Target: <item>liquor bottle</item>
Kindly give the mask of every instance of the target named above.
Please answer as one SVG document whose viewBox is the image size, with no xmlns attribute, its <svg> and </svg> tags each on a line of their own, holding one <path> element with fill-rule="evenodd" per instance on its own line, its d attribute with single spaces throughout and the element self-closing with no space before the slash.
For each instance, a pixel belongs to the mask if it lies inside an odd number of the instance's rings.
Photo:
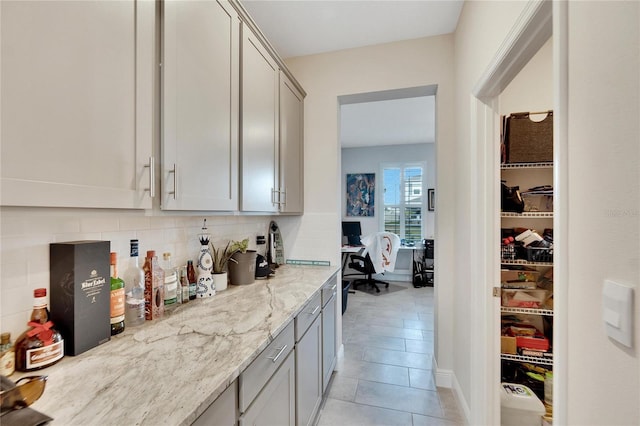
<svg viewBox="0 0 640 426">
<path fill-rule="evenodd" d="M 139 265 L 139 251 L 137 238 L 130 240 L 130 255 L 129 266 L 124 276 L 125 280 L 125 321 L 126 327 L 133 327 L 143 324 L 145 320 L 145 298 L 144 294 L 145 286 L 145 277 L 144 272 Z"/>
<path fill-rule="evenodd" d="M 52 328 L 54 324 L 49 319 L 49 314 L 47 306 L 46 288 L 39 288 L 34 290 L 34 307 L 28 324 L 29 328 L 18 337 L 15 344 L 15 350 L 16 360 L 15 365 L 17 371 L 32 371 L 47 367 L 54 364 L 62 358 L 64 354 L 64 342 L 60 333 L 56 330 Z"/>
<path fill-rule="evenodd" d="M 151 320 L 159 318 L 164 315 L 164 272 L 159 265 L 155 250 L 148 250 L 143 268 L 145 275 L 145 320 Z"/>
<path fill-rule="evenodd" d="M 110 291 L 110 315 L 111 335 L 113 336 L 122 333 L 125 328 L 125 285 L 123 280 L 118 276 L 117 269 L 117 253 L 111 251 L 110 256 L 110 268 L 111 272 Z"/>
<path fill-rule="evenodd" d="M 9 376 L 14 373 L 15 369 L 15 352 L 12 344 L 10 340 L 10 333 L 7 332 L 0 335 L 0 375 L 5 376 Z"/>
<path fill-rule="evenodd" d="M 181 303 L 188 303 L 190 298 L 189 297 L 189 283 L 187 271 L 187 267 L 183 265 L 180 269 L 180 287 L 181 299 Z"/>
<path fill-rule="evenodd" d="M 201 234 L 199 234 L 199 240 L 201 244 L 197 265 L 197 286 L 196 293 L 198 298 L 213 297 L 216 292 L 215 286 L 212 275 L 213 271 L 213 258 L 209 247 L 210 235 L 207 231 L 205 218 Z"/>
<path fill-rule="evenodd" d="M 192 260 L 187 260 L 187 276 L 189 287 L 189 300 L 195 300 L 197 295 L 196 288 L 197 290 L 197 283 L 195 271 Z"/>
<path fill-rule="evenodd" d="M 178 288 L 179 284 L 176 270 L 171 263 L 171 253 L 165 252 L 163 255 L 163 259 L 162 268 L 164 272 L 164 303 L 165 309 L 173 309 L 177 305 L 178 299 Z"/>
</svg>

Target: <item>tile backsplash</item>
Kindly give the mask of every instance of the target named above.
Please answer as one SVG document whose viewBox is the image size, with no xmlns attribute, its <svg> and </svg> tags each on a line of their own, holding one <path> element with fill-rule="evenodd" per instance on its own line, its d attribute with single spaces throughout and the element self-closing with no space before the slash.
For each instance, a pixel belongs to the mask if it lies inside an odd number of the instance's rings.
<svg viewBox="0 0 640 426">
<path fill-rule="evenodd" d="M 195 259 L 200 246 L 197 236 L 201 231 L 203 219 L 207 218 L 207 227 L 214 244 L 225 244 L 230 240 L 250 239 L 250 249 L 256 249 L 263 254 L 266 246 L 256 246 L 256 235 L 267 235 L 270 216 L 180 216 L 158 215 L 149 216 L 143 211 L 116 210 L 13 208 L 2 207 L 0 213 L 0 329 L 11 333 L 13 341 L 24 331 L 32 309 L 34 288 L 42 287 L 49 288 L 49 243 L 84 240 L 111 240 L 111 251 L 117 252 L 121 272 L 126 267 L 129 257 L 129 241 L 133 238 L 139 239 L 141 260 L 148 250 L 155 250 L 160 257 L 163 252 L 171 252 L 174 265 L 184 265 L 188 259 Z"/>
</svg>

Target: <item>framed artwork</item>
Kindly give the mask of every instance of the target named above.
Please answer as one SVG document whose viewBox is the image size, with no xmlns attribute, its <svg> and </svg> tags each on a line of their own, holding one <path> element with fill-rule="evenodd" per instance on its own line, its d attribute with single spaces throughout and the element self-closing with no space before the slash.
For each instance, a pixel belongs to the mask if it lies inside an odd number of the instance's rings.
<svg viewBox="0 0 640 426">
<path fill-rule="evenodd" d="M 346 174 L 346 216 L 374 216 L 375 210 L 375 173 L 360 173 L 356 174 Z"/>
<path fill-rule="evenodd" d="M 435 209 L 435 189 L 431 188 L 429 189 L 428 190 L 428 211 L 434 211 Z"/>
</svg>

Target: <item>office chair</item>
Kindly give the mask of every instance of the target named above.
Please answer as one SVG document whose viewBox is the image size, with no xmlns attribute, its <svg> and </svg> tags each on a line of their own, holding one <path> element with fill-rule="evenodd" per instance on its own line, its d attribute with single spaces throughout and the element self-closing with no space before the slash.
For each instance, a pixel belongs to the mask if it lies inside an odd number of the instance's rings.
<svg viewBox="0 0 640 426">
<path fill-rule="evenodd" d="M 375 279 L 371 276 L 376 273 L 383 273 L 386 271 L 394 271 L 396 257 L 400 244 L 400 238 L 395 234 L 387 232 L 379 232 L 362 238 L 362 242 L 365 247 L 365 251 L 362 255 L 356 254 L 351 255 L 352 262 L 348 266 L 367 276 L 366 278 L 353 281 L 353 287 L 355 288 L 360 285 L 367 284 L 374 288 L 377 292 L 381 292 L 377 284 L 384 284 L 388 288 L 390 283 Z"/>
<path fill-rule="evenodd" d="M 366 276 L 366 278 L 357 279 L 352 281 L 351 285 L 353 289 L 357 289 L 358 286 L 363 285 L 368 285 L 373 288 L 374 288 L 378 294 L 380 290 L 377 284 L 384 284 L 387 289 L 390 283 L 373 278 L 373 276 L 376 272 L 374 266 L 368 253 L 364 256 L 357 254 L 350 254 L 351 261 L 349 264 L 350 268 L 355 270 Z"/>
</svg>

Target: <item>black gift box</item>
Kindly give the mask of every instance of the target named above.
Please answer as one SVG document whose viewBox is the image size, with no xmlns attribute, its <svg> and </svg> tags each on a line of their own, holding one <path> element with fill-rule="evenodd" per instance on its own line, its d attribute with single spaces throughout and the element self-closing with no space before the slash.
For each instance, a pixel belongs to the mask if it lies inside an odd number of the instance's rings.
<svg viewBox="0 0 640 426">
<path fill-rule="evenodd" d="M 50 317 L 55 327 L 62 335 L 64 339 L 65 355 L 77 355 L 110 340 L 110 241 L 74 241 L 73 242 L 55 243 L 50 244 Z"/>
</svg>

